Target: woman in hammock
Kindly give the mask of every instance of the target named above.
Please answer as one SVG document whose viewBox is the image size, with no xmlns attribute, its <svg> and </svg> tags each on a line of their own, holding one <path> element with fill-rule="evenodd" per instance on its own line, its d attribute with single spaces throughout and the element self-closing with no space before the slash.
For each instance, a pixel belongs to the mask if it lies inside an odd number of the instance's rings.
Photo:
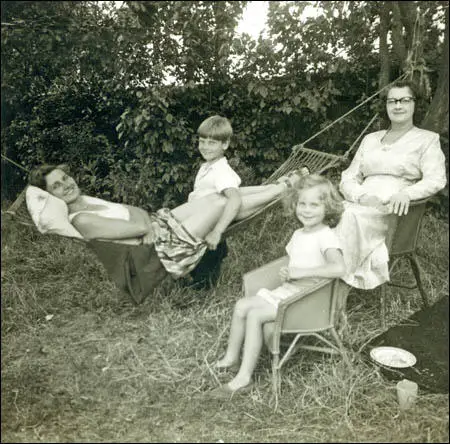
<svg viewBox="0 0 450 444">
<path fill-rule="evenodd" d="M 153 244 L 160 260 L 168 272 L 175 278 L 184 276 L 194 269 L 208 248 L 205 237 L 215 226 L 226 203 L 226 198 L 216 193 L 185 203 L 171 210 L 164 208 L 150 214 L 138 207 L 114 203 L 82 194 L 76 182 L 70 175 L 65 165 L 41 165 L 30 173 L 29 184 L 47 192 L 58 199 L 52 199 L 53 206 L 47 205 L 44 212 L 38 201 L 44 197 L 37 194 L 35 198 L 27 196 L 27 206 L 38 229 L 46 216 L 58 219 L 57 224 L 64 228 L 57 233 L 63 234 L 65 229 L 69 236 L 74 235 L 88 240 L 97 239 L 136 244 Z M 255 212 L 263 206 L 277 198 L 290 186 L 294 184 L 298 177 L 296 173 L 279 179 L 276 184 L 238 188 L 242 203 L 235 220 L 243 219 Z M 54 213 L 45 216 L 45 211 Z"/>
<path fill-rule="evenodd" d="M 399 82 L 393 84 L 387 92 L 386 109 L 390 122 L 389 129 L 375 132 L 365 136 L 348 169 L 342 172 L 340 190 L 346 199 L 344 214 L 336 230 L 343 243 L 343 250 L 347 271 L 344 281 L 353 287 L 364 289 L 371 289 L 389 280 L 388 261 L 388 252 L 385 242 L 389 224 L 394 216 L 407 214 L 410 201 L 430 197 L 446 186 L 445 157 L 440 147 L 439 134 L 416 127 L 412 121 L 418 96 L 413 85 L 408 82 Z"/>
</svg>

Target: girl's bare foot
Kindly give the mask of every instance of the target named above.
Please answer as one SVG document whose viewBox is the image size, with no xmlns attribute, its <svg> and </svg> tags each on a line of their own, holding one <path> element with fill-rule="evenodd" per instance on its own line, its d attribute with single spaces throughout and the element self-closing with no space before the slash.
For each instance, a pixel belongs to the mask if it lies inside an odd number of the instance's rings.
<svg viewBox="0 0 450 444">
<path fill-rule="evenodd" d="M 235 392 L 249 386 L 251 382 L 251 379 L 244 379 L 236 377 L 235 376 L 227 385 L 228 389 L 233 392 Z"/>
<path fill-rule="evenodd" d="M 238 365 L 238 361 L 229 359 L 225 357 L 221 359 L 214 364 L 214 367 L 219 369 L 223 369 L 237 366 Z"/>
</svg>

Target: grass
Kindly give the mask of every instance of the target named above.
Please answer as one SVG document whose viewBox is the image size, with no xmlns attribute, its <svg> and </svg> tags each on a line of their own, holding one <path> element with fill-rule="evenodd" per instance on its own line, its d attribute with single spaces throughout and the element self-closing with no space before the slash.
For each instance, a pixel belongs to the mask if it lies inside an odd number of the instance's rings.
<svg viewBox="0 0 450 444">
<path fill-rule="evenodd" d="M 77 241 L 38 234 L 35 230 L 4 220 L 2 227 L 2 442 L 448 442 L 448 395 L 422 393 L 416 406 L 408 411 L 400 411 L 396 399 L 394 383 L 387 380 L 357 352 L 351 353 L 352 365 L 349 369 L 340 359 L 311 352 L 297 353 L 282 370 L 282 395 L 276 412 L 271 390 L 270 357 L 265 351 L 255 373 L 256 386 L 252 393 L 223 402 L 207 398 L 208 391 L 230 378 L 230 374 L 213 370 L 210 364 L 224 351 L 232 307 L 240 294 L 242 273 L 281 256 L 296 223 L 272 212 L 263 219 L 228 240 L 229 250 L 218 285 L 211 291 L 193 291 L 169 279 L 142 305 L 136 306 L 115 288 L 93 254 Z M 426 214 L 419 251 L 427 293 L 435 300 L 448 295 L 448 223 Z M 382 332 L 378 311 L 378 291 L 351 291 L 348 303 L 349 326 L 344 339 L 355 350 Z M 393 325 L 421 308 L 418 292 L 390 288 L 387 325 Z M 400 268 L 400 277 L 406 273 L 406 268 Z"/>
</svg>

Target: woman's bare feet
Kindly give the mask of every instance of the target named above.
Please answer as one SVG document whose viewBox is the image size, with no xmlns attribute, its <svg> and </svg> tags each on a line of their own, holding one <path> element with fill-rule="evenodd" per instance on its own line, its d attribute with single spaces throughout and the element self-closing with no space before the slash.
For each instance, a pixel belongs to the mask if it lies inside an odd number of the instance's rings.
<svg viewBox="0 0 450 444">
<path fill-rule="evenodd" d="M 300 169 L 296 169 L 290 172 L 286 175 L 279 177 L 276 182 L 285 184 L 287 188 L 291 188 L 296 186 L 299 182 L 301 178 L 309 174 L 309 169 L 306 167 L 301 167 Z"/>
</svg>

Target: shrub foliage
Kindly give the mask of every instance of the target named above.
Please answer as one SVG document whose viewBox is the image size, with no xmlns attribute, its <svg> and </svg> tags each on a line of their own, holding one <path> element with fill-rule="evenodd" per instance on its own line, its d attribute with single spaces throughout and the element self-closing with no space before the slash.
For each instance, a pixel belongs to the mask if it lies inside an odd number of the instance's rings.
<svg viewBox="0 0 450 444">
<path fill-rule="evenodd" d="M 8 2 L 2 4 L 2 111 L 2 154 L 29 169 L 40 162 L 68 162 L 86 192 L 150 209 L 183 201 L 192 185 L 193 171 L 200 162 L 196 147 L 196 129 L 204 118 L 216 113 L 226 116 L 231 120 L 235 133 L 230 151 L 232 162 L 248 181 L 257 183 L 274 171 L 288 156 L 292 146 L 304 141 L 378 90 L 379 61 L 374 42 L 378 34 L 376 19 L 386 2 L 355 2 L 345 9 L 346 2 L 315 2 L 318 17 L 300 18 L 307 2 L 270 2 L 267 34 L 256 40 L 245 34 L 236 34 L 236 26 L 247 2 L 174 2 L 126 1 L 119 10 L 109 2 Z M 309 144 L 313 148 L 338 153 L 344 153 L 380 105 L 375 99 L 322 134 Z M 414 2 L 419 7 L 424 24 L 430 31 L 425 37 L 424 63 L 431 67 L 426 78 L 432 91 L 436 90 L 438 62 L 442 49 L 440 25 L 445 22 L 442 2 Z M 2 196 L 11 198 L 23 182 L 24 172 L 19 173 L 2 159 Z M 391 74 L 394 79 L 401 71 L 401 62 L 392 53 Z M 361 39 L 354 39 L 354 32 L 361 33 Z"/>
</svg>

